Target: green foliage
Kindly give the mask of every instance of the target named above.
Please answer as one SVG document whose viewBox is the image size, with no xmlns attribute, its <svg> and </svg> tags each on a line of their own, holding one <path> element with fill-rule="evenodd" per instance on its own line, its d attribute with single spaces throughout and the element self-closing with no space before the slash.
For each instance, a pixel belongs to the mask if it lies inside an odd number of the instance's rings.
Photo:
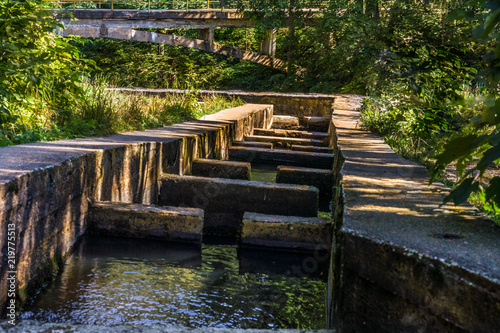
<svg viewBox="0 0 500 333">
<path fill-rule="evenodd" d="M 484 201 L 486 209 L 496 214 L 500 214 L 500 177 L 496 176 L 490 179 L 483 179 L 489 168 L 497 168 L 500 163 L 500 100 L 497 87 L 500 80 L 500 35 L 498 31 L 500 20 L 500 5 L 498 1 L 486 0 L 481 4 L 485 11 L 480 19 L 480 23 L 473 32 L 473 40 L 480 43 L 493 44 L 494 50 L 484 56 L 487 67 L 481 71 L 479 77 L 484 79 L 489 93 L 482 101 L 485 105 L 483 112 L 472 120 L 475 129 L 474 133 L 450 138 L 444 147 L 443 151 L 436 155 L 436 162 L 437 166 L 434 172 L 434 179 L 439 172 L 452 162 L 456 162 L 456 170 L 460 177 L 456 187 L 444 201 L 452 201 L 456 204 L 462 203 L 469 198 L 472 193 L 479 193 L 479 198 Z M 478 19 L 476 14 L 473 18 L 470 12 L 458 11 L 453 16 L 471 19 Z"/>
</svg>

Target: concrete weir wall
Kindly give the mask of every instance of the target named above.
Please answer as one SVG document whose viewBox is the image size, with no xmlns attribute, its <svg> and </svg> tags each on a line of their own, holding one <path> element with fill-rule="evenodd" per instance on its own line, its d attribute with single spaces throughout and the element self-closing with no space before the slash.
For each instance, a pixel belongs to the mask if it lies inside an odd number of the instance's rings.
<svg viewBox="0 0 500 333">
<path fill-rule="evenodd" d="M 329 325 L 342 332 L 500 332 L 500 228 L 469 205 L 454 206 L 449 204 L 441 206 L 444 197 L 449 190 L 441 184 L 428 185 L 429 176 L 424 167 L 398 156 L 376 135 L 360 130 L 359 113 L 354 105 L 342 104 L 337 100 L 332 119 L 334 127 L 335 166 L 337 186 L 334 202 L 334 216 L 336 223 L 329 282 Z"/>
<path fill-rule="evenodd" d="M 273 112 L 273 105 L 247 105 L 222 111 L 199 120 L 146 131 L 125 133 L 104 138 L 93 138 L 29 144 L 0 148 L 0 247 L 2 251 L 2 261 L 0 271 L 0 312 L 5 312 L 8 297 L 7 278 L 15 276 L 16 281 L 18 305 L 27 299 L 59 269 L 64 259 L 85 232 L 89 201 L 110 201 L 128 203 L 154 204 L 157 200 L 159 179 L 163 172 L 179 174 L 189 173 L 194 158 L 226 158 L 229 144 L 233 140 L 239 140 L 251 133 L 254 127 L 269 127 Z M 8 239 L 10 229 L 14 231 L 15 237 Z"/>
<path fill-rule="evenodd" d="M 346 95 L 334 95 L 316 94 L 294 93 L 249 92 L 241 91 L 222 91 L 198 90 L 192 92 L 201 95 L 219 95 L 231 98 L 238 98 L 247 103 L 270 104 L 274 105 L 274 114 L 279 115 L 291 115 L 303 117 L 309 116 L 320 117 L 330 117 L 332 113 L 334 102 L 337 97 L 348 96 Z M 162 96 L 169 94 L 183 94 L 188 93 L 191 91 L 186 90 L 172 89 L 158 89 L 136 88 L 116 88 L 112 90 L 117 90 L 124 92 Z"/>
</svg>

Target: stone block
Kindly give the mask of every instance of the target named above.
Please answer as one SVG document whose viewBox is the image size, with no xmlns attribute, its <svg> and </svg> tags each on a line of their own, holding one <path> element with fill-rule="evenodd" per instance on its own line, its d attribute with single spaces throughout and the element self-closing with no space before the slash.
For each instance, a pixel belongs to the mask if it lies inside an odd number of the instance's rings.
<svg viewBox="0 0 500 333">
<path fill-rule="evenodd" d="M 201 243 L 202 239 L 203 221 L 204 215 L 203 210 L 195 208 L 177 207 L 162 207 L 136 204 L 132 204 L 112 202 L 96 202 L 91 204 L 87 220 L 89 231 L 101 233 L 116 236 L 121 236 L 185 242 Z"/>
<path fill-rule="evenodd" d="M 211 178 L 188 176 L 167 175 L 161 181 L 161 185 L 159 201 L 160 205 L 192 207 L 200 208 L 205 211 L 205 227 L 211 228 L 218 227 L 226 227 L 233 230 L 239 227 L 245 211 L 254 211 L 269 214 L 292 214 L 297 216 L 316 217 L 318 210 L 318 189 L 311 186 L 266 183 L 234 179 Z"/>
<path fill-rule="evenodd" d="M 221 178 L 237 179 L 250 180 L 251 164 L 247 162 L 225 161 L 209 159 L 194 159 L 192 167 L 192 176 L 212 177 Z"/>
<path fill-rule="evenodd" d="M 245 142 L 246 141 L 265 142 L 269 142 L 273 143 L 274 147 L 283 147 L 287 148 L 294 144 L 297 145 L 305 145 L 322 146 L 326 146 L 329 144 L 325 141 L 318 140 L 312 139 L 298 138 L 278 137 L 270 136 L 250 135 L 244 137 Z"/>
<path fill-rule="evenodd" d="M 273 129 L 265 129 L 255 128 L 252 135 L 268 136 L 283 137 L 296 138 L 300 138 L 320 140 L 327 140 L 330 134 L 326 133 L 320 132 L 305 131 L 295 130 Z"/>
<path fill-rule="evenodd" d="M 287 165 L 325 169 L 332 169 L 334 160 L 334 155 L 330 154 L 295 151 L 244 147 L 230 147 L 229 152 L 229 158 L 230 160 L 277 165 Z"/>
<path fill-rule="evenodd" d="M 312 131 L 327 132 L 329 127 L 331 118 L 329 117 L 306 116 L 302 118 L 302 123 L 305 128 Z"/>
<path fill-rule="evenodd" d="M 242 141 L 234 141 L 231 146 L 247 147 L 266 148 L 271 149 L 273 148 L 273 144 L 270 142 L 260 142 Z"/>
<path fill-rule="evenodd" d="M 278 166 L 277 168 L 276 183 L 296 184 L 305 185 L 309 185 L 317 187 L 319 190 L 320 206 L 322 210 L 328 210 L 330 201 L 332 200 L 332 189 L 334 185 L 334 174 L 332 169 L 321 169 L 285 166 Z"/>
<path fill-rule="evenodd" d="M 331 244 L 333 232 L 332 220 L 315 217 L 313 218 L 308 218 L 293 216 L 268 215 L 247 212 L 244 214 L 241 232 L 241 247 L 246 248 L 258 247 L 284 249 L 296 251 L 318 252 L 322 250 L 327 252 L 331 248 Z"/>
<path fill-rule="evenodd" d="M 273 115 L 272 128 L 287 129 L 297 129 L 299 126 L 299 118 L 295 116 L 277 115 Z"/>
<path fill-rule="evenodd" d="M 292 145 L 291 148 L 291 150 L 296 151 L 300 151 L 311 152 L 320 153 L 333 154 L 334 152 L 333 148 L 325 147 L 310 146 L 302 145 Z"/>
</svg>

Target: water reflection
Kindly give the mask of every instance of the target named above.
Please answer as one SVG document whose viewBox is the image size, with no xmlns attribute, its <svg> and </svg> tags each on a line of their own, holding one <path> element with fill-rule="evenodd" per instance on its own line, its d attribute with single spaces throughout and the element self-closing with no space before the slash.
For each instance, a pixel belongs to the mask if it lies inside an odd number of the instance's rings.
<svg viewBox="0 0 500 333">
<path fill-rule="evenodd" d="M 179 325 L 190 327 L 273 328 L 301 328 L 306 329 L 325 328 L 325 304 L 326 287 L 324 282 L 312 279 L 241 271 L 235 245 L 203 245 L 200 253 L 200 247 L 140 240 L 98 237 L 94 236 L 87 239 L 69 260 L 64 270 L 48 288 L 44 290 L 23 314 L 23 318 L 60 322 L 107 325 L 131 324 L 136 325 Z"/>
</svg>

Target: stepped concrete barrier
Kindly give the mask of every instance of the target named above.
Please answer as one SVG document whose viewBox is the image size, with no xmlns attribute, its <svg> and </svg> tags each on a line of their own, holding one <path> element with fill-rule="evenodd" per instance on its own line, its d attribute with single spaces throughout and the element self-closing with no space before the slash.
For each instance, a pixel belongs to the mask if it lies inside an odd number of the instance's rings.
<svg viewBox="0 0 500 333">
<path fill-rule="evenodd" d="M 197 158 L 227 158 L 231 140 L 242 140 L 244 135 L 252 133 L 254 127 L 267 128 L 271 125 L 273 109 L 271 105 L 248 104 L 243 106 L 222 111 L 199 120 L 151 130 L 124 133 L 104 138 L 92 138 L 28 144 L 0 148 L 0 248 L 15 254 L 15 265 L 8 267 L 8 256 L 2 256 L 2 264 L 0 268 L 0 285 L 7 286 L 7 278 L 12 278 L 14 270 L 17 291 L 16 300 L 17 307 L 37 291 L 63 264 L 65 258 L 85 232 L 89 201 L 109 201 L 125 203 L 156 204 L 158 197 L 158 181 L 163 172 L 182 174 L 190 173 L 193 160 Z M 0 312 L 6 312 L 5 304 L 14 298 L 8 298 L 8 288 L 0 288 Z M 15 241 L 8 240 L 9 231 L 15 235 Z"/>
<path fill-rule="evenodd" d="M 333 148 L 327 147 L 322 147 L 303 145 L 292 145 L 290 150 L 297 151 L 313 152 L 322 153 L 333 154 L 334 150 Z"/>
<path fill-rule="evenodd" d="M 294 129 L 299 127 L 300 125 L 299 117 L 295 116 L 285 115 L 274 115 L 273 118 L 272 128 L 279 129 Z"/>
<path fill-rule="evenodd" d="M 288 216 L 261 214 L 246 212 L 243 217 L 241 232 L 241 248 L 257 248 L 284 249 L 303 252 L 318 253 L 323 252 L 323 256 L 328 256 L 328 253 L 331 248 L 331 241 L 333 226 L 332 220 L 318 217 L 309 218 L 286 215 Z"/>
<path fill-rule="evenodd" d="M 243 137 L 245 141 L 256 142 L 272 142 L 274 147 L 287 147 L 293 144 L 298 145 L 328 146 L 328 143 L 320 140 L 301 138 L 281 137 L 269 136 L 251 135 L 247 135 Z"/>
<path fill-rule="evenodd" d="M 269 142 L 260 142 L 242 141 L 235 141 L 231 144 L 234 146 L 248 147 L 265 148 L 271 149 L 273 148 L 273 144 Z"/>
<path fill-rule="evenodd" d="M 94 232 L 114 236 L 120 236 L 182 242 L 195 243 L 201 244 L 202 239 L 203 221 L 203 210 L 195 208 L 181 207 L 161 207 L 149 205 L 113 202 L 95 202 L 90 204 L 87 220 L 87 226 L 90 232 Z"/>
<path fill-rule="evenodd" d="M 301 119 L 301 125 L 302 125 L 309 130 L 314 131 L 324 132 L 328 131 L 329 126 L 331 118 L 332 117 L 320 117 L 310 116 L 306 116 Z"/>
<path fill-rule="evenodd" d="M 305 185 L 309 185 L 317 187 L 319 189 L 320 209 L 325 210 L 329 210 L 329 205 L 332 199 L 332 189 L 334 185 L 334 172 L 330 169 L 320 169 L 299 167 L 287 166 L 277 166 L 276 183 L 296 184 Z"/>
<path fill-rule="evenodd" d="M 371 332 L 375 330 L 386 332 L 434 331 L 447 332 L 500 332 L 500 228 L 468 204 L 457 206 L 441 204 L 449 189 L 439 183 L 428 186 L 429 176 L 425 168 L 396 155 L 379 136 L 360 130 L 359 112 L 348 102 L 333 112 L 335 156 L 336 181 L 341 190 L 336 191 L 334 203 L 335 233 L 329 284 L 329 325 L 341 331 Z"/>
<path fill-rule="evenodd" d="M 192 166 L 192 175 L 195 176 L 207 177 L 222 178 L 237 179 L 250 180 L 251 164 L 247 162 L 224 161 L 211 159 L 194 159 Z"/>
<path fill-rule="evenodd" d="M 162 178 L 160 188 L 159 205 L 177 206 L 201 208 L 205 211 L 205 228 L 223 232 L 227 230 L 229 234 L 240 227 L 244 212 L 253 211 L 258 213 L 286 215 L 290 214 L 307 217 L 316 217 L 318 213 L 318 199 L 319 193 L 318 189 L 312 186 L 267 183 L 255 181 L 248 181 L 236 179 L 229 179 L 171 175 L 167 175 Z"/>
<path fill-rule="evenodd" d="M 231 146 L 229 149 L 229 160 L 271 164 L 278 165 L 288 165 L 319 168 L 322 169 L 332 169 L 334 161 L 334 155 L 330 154 L 287 150 L 246 147 L 237 147 Z"/>
<path fill-rule="evenodd" d="M 253 135 L 266 136 L 283 137 L 298 138 L 302 138 L 320 140 L 325 140 L 329 137 L 328 133 L 320 132 L 303 131 L 295 130 L 270 129 L 261 129 L 255 128 L 253 134 Z"/>
</svg>

